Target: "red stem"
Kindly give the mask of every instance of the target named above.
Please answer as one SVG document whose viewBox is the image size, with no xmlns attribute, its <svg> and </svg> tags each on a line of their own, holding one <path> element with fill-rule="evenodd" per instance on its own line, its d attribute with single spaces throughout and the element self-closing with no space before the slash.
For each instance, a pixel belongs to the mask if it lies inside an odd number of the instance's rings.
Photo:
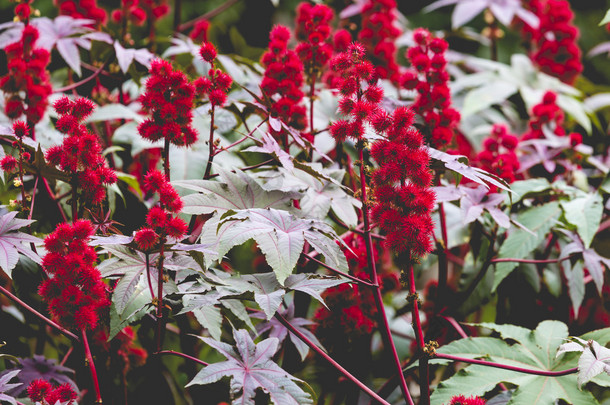
<svg viewBox="0 0 610 405">
<path fill-rule="evenodd" d="M 560 371 L 546 371 L 522 368 L 483 360 L 465 358 L 436 352 L 435 357 L 438 358 L 461 362 L 486 366 L 504 369 L 522 373 L 552 377 L 558 377 L 576 373 L 579 371 L 577 367 Z"/>
<path fill-rule="evenodd" d="M 444 316 L 440 316 L 444 319 L 454 327 L 454 328 L 462 338 L 468 338 L 468 336 L 463 329 L 456 320 L 452 317 Z"/>
<path fill-rule="evenodd" d="M 157 319 L 157 327 L 156 336 L 157 348 L 157 352 L 161 351 L 162 341 L 163 310 L 163 273 L 164 251 L 165 237 L 162 237 L 161 240 L 160 253 L 158 265 L 158 280 L 157 305 L 157 311 L 156 315 Z"/>
<path fill-rule="evenodd" d="M 390 405 L 390 404 L 350 373 L 326 353 L 322 350 L 301 332 L 297 329 L 287 320 L 280 314 L 276 312 L 275 316 L 287 329 L 310 347 L 314 351 L 328 362 L 347 378 L 356 384 L 358 387 L 380 403 L 386 405 Z"/>
<path fill-rule="evenodd" d="M 215 107 L 216 106 L 212 105 L 211 112 L 211 118 L 209 138 L 209 154 L 205 172 L 204 176 L 204 180 L 209 178 L 215 153 L 214 138 L 214 125 L 215 111 Z"/>
<path fill-rule="evenodd" d="M 0 292 L 1 292 L 12 300 L 20 305 L 31 313 L 36 316 L 40 319 L 66 336 L 78 342 L 79 337 L 43 315 L 39 312 L 14 295 L 4 287 L 0 286 Z"/>
<path fill-rule="evenodd" d="M 173 355 L 185 358 L 193 361 L 204 366 L 208 366 L 208 363 L 205 362 L 192 356 L 179 352 L 171 350 L 162 350 L 164 351 L 159 351 L 153 354 L 159 355 L 164 354 L 166 354 Z"/>
<path fill-rule="evenodd" d="M 425 354 L 420 363 L 420 400 L 422 404 L 430 404 L 430 395 L 428 381 L 428 366 L 427 357 Z M 413 299 L 413 306 L 412 315 L 417 344 L 420 351 L 424 352 L 424 337 L 419 312 L 419 306 L 418 299 Z M 411 257 L 410 252 L 409 253 L 407 263 L 407 269 L 409 284 L 409 295 L 417 294 L 415 286 L 415 280 Z"/>
<path fill-rule="evenodd" d="M 164 160 L 164 173 L 166 178 L 169 183 L 170 180 L 170 167 L 169 154 L 170 144 L 169 139 L 165 139 L 163 154 Z"/>
<path fill-rule="evenodd" d="M 84 347 L 86 359 L 89 367 L 96 395 L 96 404 L 102 404 L 102 401 L 97 373 L 93 359 L 90 349 L 86 333 L 84 329 L 82 329 L 82 339 Z"/>
<path fill-rule="evenodd" d="M 69 85 L 55 90 L 56 93 L 61 93 L 65 92 L 70 91 L 77 88 L 82 85 L 87 83 L 97 77 L 103 70 L 106 66 L 108 62 L 106 62 L 103 64 L 97 69 L 93 72 L 93 74 L 79 81 Z"/>
<path fill-rule="evenodd" d="M 154 291 L 151 278 L 150 271 L 150 258 L 148 253 L 145 253 L 146 271 L 149 288 L 151 294 L 151 298 L 154 299 L 155 297 Z"/>
</svg>

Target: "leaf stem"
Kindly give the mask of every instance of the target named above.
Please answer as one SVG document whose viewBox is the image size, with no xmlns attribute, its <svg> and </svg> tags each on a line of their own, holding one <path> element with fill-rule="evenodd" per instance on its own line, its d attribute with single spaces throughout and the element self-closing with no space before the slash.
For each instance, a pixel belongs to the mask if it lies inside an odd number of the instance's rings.
<svg viewBox="0 0 610 405">
<path fill-rule="evenodd" d="M 560 371 L 549 371 L 529 369 L 518 367 L 482 360 L 465 358 L 437 352 L 435 355 L 436 358 L 445 359 L 454 361 L 480 365 L 503 369 L 527 374 L 554 377 L 558 377 L 576 373 L 578 372 L 578 367 L 576 367 Z"/>
<path fill-rule="evenodd" d="M 155 355 L 159 355 L 166 354 L 173 355 L 185 358 L 193 361 L 204 366 L 208 366 L 208 363 L 205 362 L 199 359 L 189 355 L 179 352 L 171 350 L 163 350 L 154 353 Z"/>
<path fill-rule="evenodd" d="M 304 342 L 309 347 L 328 362 L 347 378 L 356 384 L 358 387 L 369 395 L 379 403 L 385 405 L 391 405 L 345 369 L 330 356 L 321 349 L 295 327 L 279 313 L 276 313 L 275 316 L 288 330 Z"/>
<path fill-rule="evenodd" d="M 302 254 L 309 259 L 312 260 L 332 272 L 336 274 L 349 279 L 359 284 L 365 285 L 374 288 L 379 288 L 379 285 L 371 283 L 367 281 L 360 279 L 359 278 L 343 272 L 318 260 L 314 257 L 308 254 L 303 252 Z"/>
<path fill-rule="evenodd" d="M 97 373 L 93 359 L 90 349 L 85 329 L 82 329 L 82 340 L 85 352 L 86 360 L 88 364 L 90 371 L 96 395 L 96 404 L 102 404 L 102 401 L 99 384 Z"/>
<path fill-rule="evenodd" d="M 43 315 L 30 306 L 6 289 L 0 285 L 0 292 L 1 292 L 12 300 L 37 317 L 66 336 L 76 341 L 79 341 L 79 337 Z"/>
</svg>

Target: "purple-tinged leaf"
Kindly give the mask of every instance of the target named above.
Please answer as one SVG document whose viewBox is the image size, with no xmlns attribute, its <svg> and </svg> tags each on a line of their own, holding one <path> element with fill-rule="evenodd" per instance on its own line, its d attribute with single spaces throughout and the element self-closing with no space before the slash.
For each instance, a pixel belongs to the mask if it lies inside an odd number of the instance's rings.
<svg viewBox="0 0 610 405">
<path fill-rule="evenodd" d="M 292 342 L 301 356 L 301 360 L 304 361 L 309 351 L 309 346 L 294 334 L 290 333 L 286 327 L 275 317 L 268 321 L 259 323 L 256 328 L 259 335 L 269 331 L 269 337 L 273 338 L 277 338 L 280 344 L 285 340 L 286 336 L 289 336 Z M 319 347 L 323 347 L 316 337 L 306 326 L 310 326 L 316 323 L 307 319 L 294 316 L 294 305 L 290 304 L 286 309 L 280 310 L 280 314 L 312 342 Z M 264 314 L 257 313 L 252 316 L 256 318 L 264 319 Z"/>
<path fill-rule="evenodd" d="M 53 359 L 48 359 L 41 355 L 34 354 L 33 358 L 20 358 L 19 361 L 21 367 L 18 374 L 16 374 L 16 378 L 20 385 L 7 390 L 6 394 L 17 397 L 24 393 L 32 381 L 42 379 L 56 385 L 69 384 L 74 390 L 78 392 L 78 388 L 75 382 L 65 374 L 74 375 L 74 370 L 57 364 L 57 360 Z M 10 373 L 14 373 L 15 370 L 5 370 L 0 375 L 0 379 Z"/>
<path fill-rule="evenodd" d="M 486 187 L 489 187 L 487 183 L 492 184 L 499 188 L 510 192 L 510 189 L 504 181 L 496 176 L 482 169 L 472 167 L 460 162 L 460 159 L 467 159 L 463 156 L 459 155 L 451 155 L 428 146 L 428 150 L 431 158 L 442 163 L 444 167 L 457 173 L 473 181 Z"/>
<path fill-rule="evenodd" d="M 31 247 L 32 243 L 37 244 L 42 242 L 42 240 L 34 236 L 15 230 L 35 222 L 34 220 L 27 220 L 15 218 L 18 213 L 17 210 L 3 214 L 0 218 L 0 267 L 10 278 L 12 270 L 16 265 L 19 259 L 19 253 L 23 254 L 37 263 L 41 263 L 41 258 Z"/>
<path fill-rule="evenodd" d="M 22 22 L 14 22 L 13 21 L 0 24 L 0 49 L 4 49 L 9 45 L 17 42 L 21 39 L 24 26 Z"/>
<path fill-rule="evenodd" d="M 131 48 L 125 49 L 118 41 L 114 41 L 114 46 L 116 57 L 120 68 L 123 73 L 127 73 L 130 66 L 134 60 L 148 68 L 154 56 L 151 52 L 146 49 L 137 49 Z"/>
<path fill-rule="evenodd" d="M 62 57 L 66 62 L 71 69 L 79 76 L 81 76 L 80 57 L 79 51 L 74 39 L 70 38 L 59 39 L 56 43 L 56 47 L 58 51 Z"/>
<path fill-rule="evenodd" d="M 610 42 L 604 42 L 597 45 L 590 50 L 587 54 L 588 57 L 592 57 L 603 53 L 606 53 L 610 55 Z"/>
<path fill-rule="evenodd" d="M 246 330 L 234 330 L 235 348 L 224 343 L 207 338 L 201 338 L 204 342 L 217 350 L 228 359 L 224 362 L 212 364 L 202 369 L 186 387 L 197 384 L 207 384 L 215 382 L 226 376 L 231 378 L 230 389 L 234 399 L 232 403 L 244 405 L 253 403 L 256 391 L 259 387 L 268 394 L 272 403 L 278 405 L 306 405 L 313 404 L 311 397 L 300 388 L 295 382 L 300 380 L 288 374 L 271 359 L 277 350 L 279 342 L 277 338 L 269 338 L 255 344 Z"/>
<path fill-rule="evenodd" d="M 279 283 L 274 273 L 268 273 L 248 275 L 244 275 L 243 278 L 254 286 L 254 299 L 264 312 L 268 320 L 273 317 L 281 304 L 282 299 L 286 292 Z"/>
<path fill-rule="evenodd" d="M 596 285 L 599 294 L 601 295 L 604 279 L 604 266 L 610 269 L 610 259 L 607 258 L 600 255 L 592 248 L 586 248 L 581 238 L 577 233 L 562 229 L 560 231 L 565 235 L 566 235 L 571 242 L 562 249 L 560 257 L 562 258 L 566 258 L 574 254 L 582 254 L 583 258 L 584 264 Z M 564 262 L 565 267 L 569 262 Z M 584 281 L 581 282 L 584 286 Z M 582 276 L 584 277 L 584 272 Z"/>
<path fill-rule="evenodd" d="M 366 0 L 355 0 L 354 3 L 349 5 L 342 10 L 339 14 L 339 18 L 342 19 L 346 19 L 360 14 L 361 13 L 363 8 L 366 3 Z"/>
<path fill-rule="evenodd" d="M 6 394 L 5 393 L 23 384 L 24 383 L 10 383 L 8 382 L 19 374 L 21 370 L 17 369 L 18 370 L 12 370 L 1 376 L 0 377 L 0 401 L 5 401 L 10 403 L 14 405 L 17 405 L 15 398 Z"/>
<path fill-rule="evenodd" d="M 292 290 L 297 290 L 308 294 L 326 306 L 321 296 L 321 294 L 328 288 L 333 287 L 348 282 L 348 279 L 342 279 L 338 277 L 315 274 L 296 274 L 288 276 L 284 282 L 284 286 Z"/>
<path fill-rule="evenodd" d="M 127 245 L 133 241 L 134 236 L 121 235 L 101 236 L 95 235 L 91 237 L 91 238 L 88 244 L 91 246 L 119 245 Z"/>
<path fill-rule="evenodd" d="M 452 15 L 452 28 L 456 29 L 464 25 L 471 20 L 485 9 L 486 9 L 488 5 L 486 0 L 465 0 L 457 3 Z"/>
<path fill-rule="evenodd" d="M 281 120 L 275 117 L 271 116 L 269 116 L 268 119 L 269 124 L 272 129 L 277 132 L 279 132 L 280 131 L 282 127 L 282 123 Z"/>
</svg>

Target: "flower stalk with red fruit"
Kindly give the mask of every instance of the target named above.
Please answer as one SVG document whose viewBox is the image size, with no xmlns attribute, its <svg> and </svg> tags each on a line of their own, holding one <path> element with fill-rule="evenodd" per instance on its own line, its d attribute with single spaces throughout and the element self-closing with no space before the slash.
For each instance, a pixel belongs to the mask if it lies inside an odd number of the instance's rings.
<svg viewBox="0 0 610 405">
<path fill-rule="evenodd" d="M 137 231 L 134 238 L 137 245 L 147 256 L 147 275 L 152 297 L 157 307 L 156 315 L 157 319 L 156 341 L 157 347 L 157 352 L 161 350 L 163 339 L 163 326 L 164 322 L 163 303 L 164 262 L 165 246 L 169 238 L 176 240 L 183 239 L 187 231 L 187 224 L 177 216 L 182 209 L 183 204 L 181 199 L 164 174 L 156 170 L 152 170 L 146 175 L 143 187 L 145 191 L 159 194 L 159 205 L 150 209 L 146 217 L 146 226 Z M 157 248 L 159 252 L 156 297 L 151 281 L 148 254 Z"/>
<path fill-rule="evenodd" d="M 44 243 L 48 253 L 44 256 L 42 264 L 45 271 L 50 277 L 39 286 L 39 294 L 47 304 L 53 320 L 65 328 L 80 331 L 86 358 L 93 382 L 97 403 L 102 403 L 97 373 L 90 350 L 86 332 L 95 329 L 98 322 L 98 311 L 109 305 L 106 293 L 106 287 L 101 278 L 100 272 L 94 265 L 98 255 L 87 243 L 94 232 L 93 226 L 86 220 L 75 220 L 73 224 L 63 223 L 45 239 Z"/>
<path fill-rule="evenodd" d="M 232 78 L 226 73 L 215 67 L 215 62 L 217 55 L 217 49 L 211 42 L 204 42 L 200 48 L 199 53 L 203 61 L 207 62 L 212 66 L 208 73 L 208 77 L 202 77 L 195 80 L 194 85 L 199 96 L 207 98 L 210 103 L 210 116 L 211 118 L 208 144 L 209 148 L 208 160 L 203 178 L 209 180 L 214 157 L 216 154 L 216 144 L 214 140 L 215 122 L 215 111 L 217 107 L 223 107 L 227 99 L 227 94 L 232 84 Z"/>
<path fill-rule="evenodd" d="M 298 6 L 297 11 L 295 35 L 300 42 L 297 46 L 295 50 L 299 57 L 303 63 L 305 75 L 307 76 L 307 81 L 310 87 L 309 94 L 310 109 L 309 114 L 309 133 L 312 138 L 314 133 L 313 122 L 314 113 L 313 115 L 316 82 L 320 77 L 323 69 L 329 61 L 333 51 L 332 47 L 327 41 L 330 35 L 331 29 L 329 23 L 333 18 L 334 14 L 331 8 L 322 4 L 312 5 L 306 2 L 303 2 Z"/>
<path fill-rule="evenodd" d="M 392 123 L 392 118 L 379 105 L 383 96 L 383 89 L 375 84 L 374 71 L 373 65 L 365 59 L 365 51 L 363 46 L 357 42 L 351 44 L 346 52 L 338 54 L 331 62 L 331 67 L 341 78 L 340 91 L 342 95 L 339 105 L 340 112 L 350 119 L 340 120 L 332 124 L 330 130 L 332 135 L 339 144 L 349 138 L 354 140 L 358 151 L 360 172 L 360 189 L 356 192 L 362 203 L 363 236 L 365 240 L 370 279 L 375 282 L 374 297 L 386 349 L 391 351 L 392 356 L 400 382 L 401 390 L 405 399 L 409 404 L 413 404 L 402 370 L 401 364 L 393 340 L 384 308 L 380 286 L 377 282 L 378 278 L 371 235 L 370 213 L 369 209 L 371 202 L 367 194 L 369 190 L 367 186 L 367 172 L 364 161 L 364 150 L 367 144 L 364 134 L 364 126 L 369 123 L 380 133 L 386 132 Z"/>
<path fill-rule="evenodd" d="M 146 82 L 145 91 L 140 98 L 144 112 L 151 113 L 151 118 L 147 119 L 138 126 L 138 133 L 144 138 L 152 142 L 164 139 L 163 162 L 165 175 L 169 180 L 170 174 L 169 148 L 171 143 L 177 146 L 189 146 L 197 140 L 197 133 L 191 125 L 193 115 L 192 111 L 195 89 L 184 73 L 178 70 L 174 70 L 170 62 L 160 59 L 151 62 L 150 71 L 151 75 Z"/>
<path fill-rule="evenodd" d="M 87 98 L 79 98 L 74 101 L 64 96 L 55 102 L 54 107 L 59 117 L 56 123 L 56 128 L 67 135 L 62 144 L 49 148 L 46 153 L 46 158 L 50 164 L 58 167 L 69 175 L 72 188 L 72 196 L 71 201 L 73 222 L 77 219 L 82 208 L 86 205 L 98 205 L 102 203 L 106 196 L 105 186 L 113 184 L 118 180 L 115 171 L 108 167 L 107 163 L 101 153 L 102 148 L 99 142 L 99 138 L 88 130 L 83 122 L 93 111 L 95 105 Z"/>
</svg>

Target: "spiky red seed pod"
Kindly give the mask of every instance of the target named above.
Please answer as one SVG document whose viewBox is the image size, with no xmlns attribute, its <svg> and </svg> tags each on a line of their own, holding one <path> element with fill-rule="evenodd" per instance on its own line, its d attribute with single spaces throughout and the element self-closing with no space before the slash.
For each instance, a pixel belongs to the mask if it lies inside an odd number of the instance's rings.
<svg viewBox="0 0 610 405">
<path fill-rule="evenodd" d="M 135 233 L 134 239 L 137 244 L 142 250 L 147 251 L 156 246 L 159 240 L 159 236 L 153 229 L 149 228 L 142 228 Z"/>
<path fill-rule="evenodd" d="M 200 48 L 199 53 L 199 54 L 203 60 L 209 63 L 213 63 L 213 62 L 216 58 L 217 54 L 217 50 L 213 44 L 209 42 L 204 42 Z"/>
<path fill-rule="evenodd" d="M 14 157 L 10 155 L 5 155 L 0 161 L 0 166 L 4 172 L 12 172 L 16 170 L 18 166 L 18 162 Z"/>
<path fill-rule="evenodd" d="M 52 387 L 50 383 L 42 379 L 38 379 L 31 382 L 27 389 L 27 392 L 29 399 L 35 402 L 40 402 L 44 401 L 47 395 L 52 389 Z"/>
</svg>

